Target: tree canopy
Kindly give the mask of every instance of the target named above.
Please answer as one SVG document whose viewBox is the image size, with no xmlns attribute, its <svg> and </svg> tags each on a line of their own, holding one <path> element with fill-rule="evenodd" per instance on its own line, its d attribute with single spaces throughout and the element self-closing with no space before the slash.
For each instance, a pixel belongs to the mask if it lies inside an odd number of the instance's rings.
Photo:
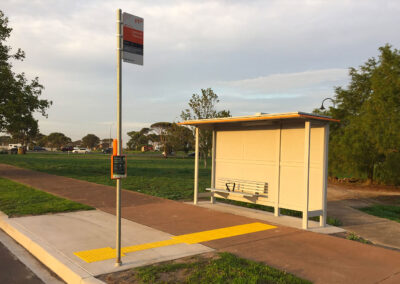
<svg viewBox="0 0 400 284">
<path fill-rule="evenodd" d="M 349 68 L 350 83 L 346 88 L 336 87 L 334 96 L 335 106 L 322 113 L 341 120 L 340 124 L 332 124 L 331 129 L 329 153 L 329 158 L 330 175 L 340 176 L 344 173 L 361 178 L 365 177 L 371 182 L 375 180 L 382 182 L 394 184 L 400 184 L 400 75 L 400 51 L 388 45 L 379 48 L 379 58 L 372 58 L 358 68 Z"/>
<path fill-rule="evenodd" d="M 197 94 L 193 94 L 188 104 L 190 108 L 186 109 L 181 112 L 181 118 L 184 120 L 202 119 L 213 118 L 230 117 L 231 115 L 229 110 L 216 111 L 216 105 L 219 101 L 218 96 L 210 87 L 206 89 L 201 89 L 201 95 Z M 207 164 L 207 158 L 211 150 L 212 144 L 212 134 L 211 130 L 207 130 L 201 129 L 199 132 L 199 149 L 200 153 L 203 158 L 204 162 L 204 168 Z"/>
<path fill-rule="evenodd" d="M 143 146 L 147 146 L 149 140 L 151 140 L 149 136 L 148 135 L 150 131 L 150 129 L 148 128 L 143 128 L 139 131 L 131 131 L 126 134 L 130 137 L 130 139 L 127 144 L 128 148 L 132 150 L 138 150 Z"/>
<path fill-rule="evenodd" d="M 98 146 L 100 142 L 100 138 L 94 134 L 88 134 L 82 138 L 82 142 L 83 146 L 89 148 L 89 149 L 93 149 L 94 147 Z"/>
<path fill-rule="evenodd" d="M 64 134 L 62 133 L 55 132 L 50 134 L 49 134 L 46 138 L 47 145 L 51 148 L 56 148 L 58 149 L 70 142 L 71 142 L 71 139 Z"/>
<path fill-rule="evenodd" d="M 158 138 L 163 148 L 163 154 L 165 158 L 166 158 L 168 154 L 171 150 L 168 146 L 168 133 L 169 129 L 172 125 L 172 123 L 168 122 L 159 122 L 152 124 L 150 127 L 152 131 L 154 131 Z"/>
<path fill-rule="evenodd" d="M 39 98 L 44 88 L 39 82 L 38 76 L 29 82 L 24 73 L 17 74 L 12 71 L 12 60 L 18 60 L 22 61 L 25 57 L 25 53 L 20 49 L 13 53 L 11 47 L 5 43 L 11 34 L 12 28 L 8 27 L 8 19 L 1 10 L 0 13 L 0 131 L 9 133 L 21 142 L 25 144 L 38 133 L 38 122 L 33 115 L 36 111 L 47 118 L 46 110 L 51 106 L 52 102 L 44 99 Z"/>
<path fill-rule="evenodd" d="M 168 134 L 168 143 L 173 150 L 178 151 L 183 151 L 187 154 L 190 149 L 193 149 L 194 142 L 194 138 L 193 131 L 187 127 L 181 126 L 175 123 L 171 123 L 173 124 L 168 128 L 167 136 Z"/>
</svg>

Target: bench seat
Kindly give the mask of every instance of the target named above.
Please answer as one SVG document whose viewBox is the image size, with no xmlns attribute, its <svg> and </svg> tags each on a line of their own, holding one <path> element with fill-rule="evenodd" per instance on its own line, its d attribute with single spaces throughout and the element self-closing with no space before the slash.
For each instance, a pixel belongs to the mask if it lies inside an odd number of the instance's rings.
<svg viewBox="0 0 400 284">
<path fill-rule="evenodd" d="M 255 194 L 244 192 L 239 192 L 231 191 L 220 189 L 210 188 L 206 188 L 207 192 L 208 191 L 214 192 L 227 194 L 238 195 L 248 197 L 260 196 L 259 194 Z"/>
</svg>

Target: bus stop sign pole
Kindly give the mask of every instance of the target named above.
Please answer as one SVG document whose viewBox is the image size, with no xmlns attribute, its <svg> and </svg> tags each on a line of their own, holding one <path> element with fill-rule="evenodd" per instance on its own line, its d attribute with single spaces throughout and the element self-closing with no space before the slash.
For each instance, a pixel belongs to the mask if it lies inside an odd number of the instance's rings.
<svg viewBox="0 0 400 284">
<path fill-rule="evenodd" d="M 122 39 L 122 24 L 121 17 L 122 13 L 120 8 L 117 11 L 117 155 L 121 157 L 122 151 L 122 143 L 121 139 L 122 129 L 122 118 L 121 120 L 122 112 L 121 104 L 122 82 L 122 47 L 121 43 Z M 121 199 L 121 180 L 119 177 L 116 182 L 116 212 L 117 222 L 116 253 L 116 266 L 120 266 L 122 264 L 121 259 Z"/>
<path fill-rule="evenodd" d="M 126 157 L 122 155 L 122 61 L 138 65 L 143 65 L 143 33 L 144 19 L 127 13 L 122 13 L 121 9 L 117 9 L 117 14 L 117 143 L 117 147 L 113 146 L 113 153 L 111 161 L 111 178 L 116 180 L 116 215 L 117 221 L 116 236 L 116 266 L 121 266 L 122 263 L 121 258 L 121 179 L 126 178 L 127 174 Z"/>
</svg>

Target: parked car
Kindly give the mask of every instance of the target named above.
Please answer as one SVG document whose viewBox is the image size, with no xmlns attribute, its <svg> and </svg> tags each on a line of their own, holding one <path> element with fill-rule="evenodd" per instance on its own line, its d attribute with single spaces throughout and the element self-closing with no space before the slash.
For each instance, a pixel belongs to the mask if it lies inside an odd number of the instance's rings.
<svg viewBox="0 0 400 284">
<path fill-rule="evenodd" d="M 20 143 L 16 143 L 18 144 L 9 144 L 8 146 L 8 150 L 10 150 L 14 148 L 17 148 L 18 150 L 18 147 L 22 147 L 22 144 Z"/>
<path fill-rule="evenodd" d="M 44 148 L 39 146 L 34 146 L 33 149 L 33 151 L 48 151 Z"/>
<path fill-rule="evenodd" d="M 111 154 L 113 152 L 113 148 L 106 148 L 105 150 L 104 148 L 102 152 L 105 154 Z"/>
<path fill-rule="evenodd" d="M 86 154 L 90 152 L 91 152 L 91 150 L 86 148 L 82 148 L 74 147 L 73 151 L 71 152 L 74 153 L 81 153 Z"/>
<path fill-rule="evenodd" d="M 18 154 L 18 147 L 14 147 L 9 150 L 10 152 L 10 154 Z"/>
<path fill-rule="evenodd" d="M 74 150 L 74 147 L 72 146 L 64 146 L 66 147 L 62 147 L 61 150 L 63 152 L 69 152 Z"/>
</svg>

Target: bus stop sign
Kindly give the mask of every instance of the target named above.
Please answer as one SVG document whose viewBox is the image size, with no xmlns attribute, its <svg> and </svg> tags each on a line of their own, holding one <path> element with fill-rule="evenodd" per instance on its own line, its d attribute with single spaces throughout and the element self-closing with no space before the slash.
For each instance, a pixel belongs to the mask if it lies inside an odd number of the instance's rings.
<svg viewBox="0 0 400 284">
<path fill-rule="evenodd" d="M 126 157 L 125 155 L 121 155 L 119 156 L 111 156 L 111 179 L 115 179 L 126 178 L 127 176 L 127 164 Z"/>
</svg>

